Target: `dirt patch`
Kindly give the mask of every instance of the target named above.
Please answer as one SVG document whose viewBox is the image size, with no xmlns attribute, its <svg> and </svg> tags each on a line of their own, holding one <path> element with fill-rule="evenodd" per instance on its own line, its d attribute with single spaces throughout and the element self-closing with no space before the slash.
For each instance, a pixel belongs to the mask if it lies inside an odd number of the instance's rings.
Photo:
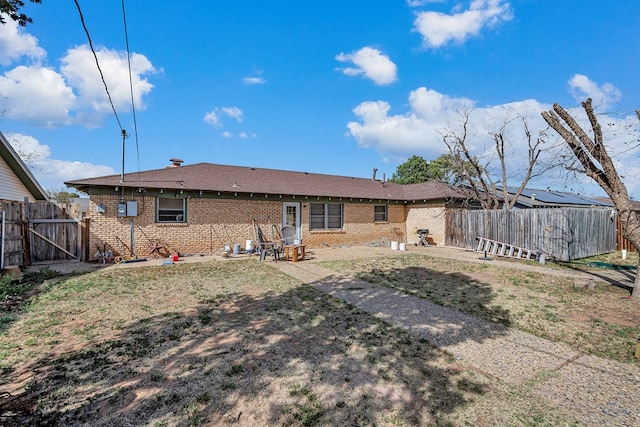
<svg viewBox="0 0 640 427">
<path fill-rule="evenodd" d="M 22 388 L 38 396 L 39 414 L 13 414 L 11 420 L 18 424 L 85 425 L 244 425 L 248 426 L 303 425 L 525 425 L 531 419 L 547 425 L 573 424 L 573 417 L 522 388 L 508 386 L 459 364 L 452 356 L 357 309 L 300 283 L 270 267 L 270 263 L 251 260 L 228 262 L 215 261 L 130 269 L 105 269 L 58 282 L 32 302 L 31 308 L 6 326 L 0 338 L 0 360 L 5 388 L 13 390 L 25 373 L 31 374 Z"/>
</svg>

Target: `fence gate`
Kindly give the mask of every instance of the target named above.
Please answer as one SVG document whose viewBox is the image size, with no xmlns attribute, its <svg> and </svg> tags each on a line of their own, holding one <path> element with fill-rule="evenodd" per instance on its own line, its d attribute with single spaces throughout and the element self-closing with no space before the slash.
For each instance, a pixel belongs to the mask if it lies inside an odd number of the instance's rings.
<svg viewBox="0 0 640 427">
<path fill-rule="evenodd" d="M 2 267 L 10 265 L 27 266 L 33 263 L 62 260 L 81 260 L 82 248 L 82 235 L 81 210 L 80 205 L 72 204 L 63 209 L 54 203 L 48 202 L 26 202 L 4 201 L 2 205 Z"/>
<path fill-rule="evenodd" d="M 31 262 L 35 263 L 44 261 L 63 260 L 81 260 L 81 210 L 79 205 L 71 204 L 66 208 L 61 208 L 57 204 L 48 202 L 29 202 L 25 211 L 25 217 L 28 228 L 28 239 Z"/>
<path fill-rule="evenodd" d="M 2 224 L 0 233 L 1 235 L 1 253 L 0 258 L 1 268 L 11 265 L 25 265 L 25 254 L 26 254 L 23 215 L 23 204 L 19 202 L 6 201 L 2 203 L 1 210 Z"/>
</svg>

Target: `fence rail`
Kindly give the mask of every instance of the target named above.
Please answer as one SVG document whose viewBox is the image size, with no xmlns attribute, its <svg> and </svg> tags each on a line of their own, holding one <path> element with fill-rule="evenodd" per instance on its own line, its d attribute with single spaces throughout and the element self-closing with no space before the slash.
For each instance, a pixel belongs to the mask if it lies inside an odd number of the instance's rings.
<svg viewBox="0 0 640 427">
<path fill-rule="evenodd" d="M 26 202 L 8 201 L 3 201 L 0 207 L 2 214 L 2 229 L 0 233 L 1 245 L 0 263 L 4 266 L 11 265 L 25 266 L 36 262 L 58 260 L 80 260 L 82 256 L 82 232 L 81 221 L 82 211 L 80 205 L 72 204 L 62 208 L 51 202 L 30 202 Z"/>
<path fill-rule="evenodd" d="M 468 248 L 477 248 L 477 237 L 485 238 L 529 249 L 561 261 L 567 261 L 616 251 L 616 221 L 610 209 L 592 208 L 555 208 L 549 209 L 506 210 L 453 210 L 447 211 L 446 219 L 447 223 L 445 241 L 446 245 Z"/>
</svg>

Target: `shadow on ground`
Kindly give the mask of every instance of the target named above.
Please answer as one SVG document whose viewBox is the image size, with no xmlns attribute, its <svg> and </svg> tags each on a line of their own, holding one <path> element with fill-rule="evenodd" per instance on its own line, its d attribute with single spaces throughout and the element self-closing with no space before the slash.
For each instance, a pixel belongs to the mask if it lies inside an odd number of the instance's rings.
<svg viewBox="0 0 640 427">
<path fill-rule="evenodd" d="M 119 331 L 115 338 L 99 342 L 88 342 L 80 348 L 61 354 L 40 354 L 25 368 L 35 374 L 28 391 L 39 398 L 39 413 L 29 415 L 17 413 L 6 419 L 17 424 L 58 425 L 139 425 L 153 422 L 159 425 L 237 424 L 242 425 L 372 425 L 376 424 L 453 425 L 446 417 L 487 392 L 486 379 L 464 370 L 447 354 L 418 338 L 310 286 L 299 286 L 280 293 L 268 292 L 253 295 L 241 292 L 211 295 L 187 311 L 174 311 L 144 318 Z M 490 296 L 483 294 L 481 283 L 469 281 L 456 293 L 478 299 L 478 306 L 487 306 Z M 475 332 L 480 339 L 502 332 L 500 326 Z M 450 339 L 468 339 L 468 335 L 442 331 Z M 432 271 L 418 274 L 438 280 Z M 506 313 L 494 312 L 496 318 L 504 318 Z M 351 287 L 360 287 L 355 280 Z"/>
</svg>

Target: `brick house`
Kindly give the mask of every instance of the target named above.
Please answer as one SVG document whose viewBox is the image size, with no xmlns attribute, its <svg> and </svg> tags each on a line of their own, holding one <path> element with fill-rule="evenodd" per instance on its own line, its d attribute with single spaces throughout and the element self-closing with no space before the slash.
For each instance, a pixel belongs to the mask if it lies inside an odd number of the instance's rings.
<svg viewBox="0 0 640 427">
<path fill-rule="evenodd" d="M 65 184 L 89 195 L 90 203 L 87 215 L 90 233 L 89 249 L 109 247 L 116 253 L 127 254 L 135 243 L 137 256 L 145 256 L 158 242 L 170 252 L 191 253 L 214 253 L 239 243 L 243 248 L 248 240 L 255 240 L 254 221 L 261 227 L 267 239 L 276 238 L 281 225 L 292 225 L 307 247 L 365 244 L 382 239 L 410 243 L 418 241 L 415 229 L 429 228 L 434 244 L 444 244 L 445 208 L 458 204 L 465 197 L 453 187 L 435 182 L 407 185 L 400 185 L 376 179 L 375 174 L 371 179 L 205 163 L 185 165 L 178 159 L 171 159 L 173 166 L 162 169 L 70 181 Z"/>
</svg>

